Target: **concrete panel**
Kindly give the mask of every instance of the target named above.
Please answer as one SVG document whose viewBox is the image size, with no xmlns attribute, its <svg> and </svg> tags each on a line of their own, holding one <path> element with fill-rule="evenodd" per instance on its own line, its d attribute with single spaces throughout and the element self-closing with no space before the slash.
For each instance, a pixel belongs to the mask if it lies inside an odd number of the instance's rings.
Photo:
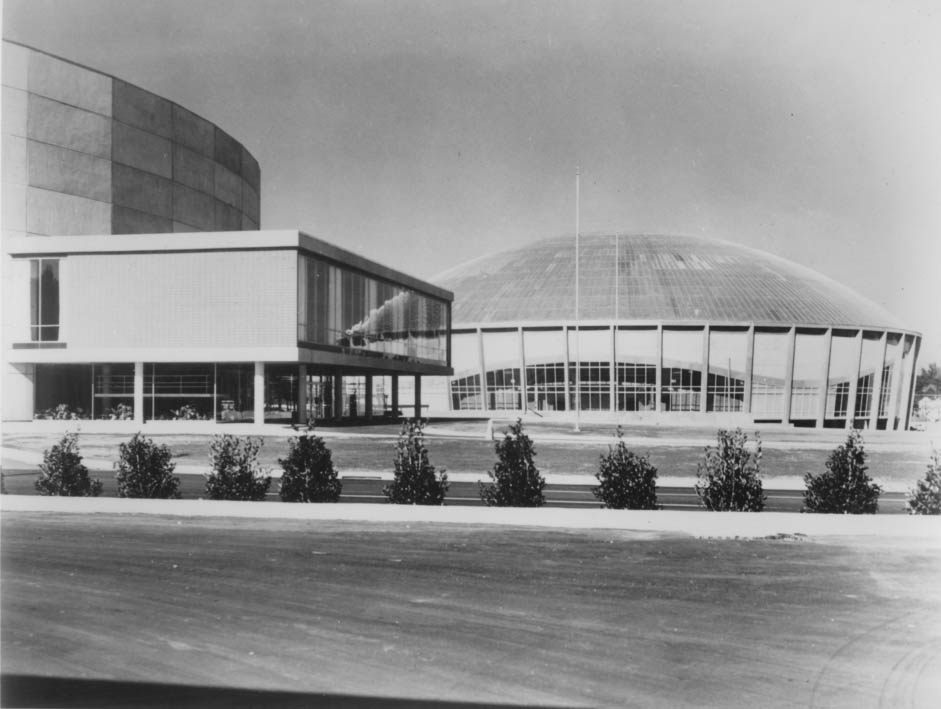
<svg viewBox="0 0 941 709">
<path fill-rule="evenodd" d="M 112 106 L 112 81 L 111 77 L 78 66 L 57 58 L 38 52 L 33 52 L 29 61 L 29 92 L 107 116 L 111 116 Z"/>
<path fill-rule="evenodd" d="M 59 147 L 33 141 L 29 141 L 28 150 L 28 164 L 29 184 L 32 186 L 103 201 L 111 201 L 111 162 L 105 159 Z"/>
<path fill-rule="evenodd" d="M 172 175 L 172 153 L 171 144 L 169 140 L 117 121 L 113 125 L 113 135 L 112 158 L 114 162 L 131 166 L 170 179 Z"/>
<path fill-rule="evenodd" d="M 174 104 L 172 108 L 173 132 L 173 140 L 206 157 L 213 158 L 214 154 L 214 143 L 215 127 L 211 123 L 182 107 Z"/>
<path fill-rule="evenodd" d="M 248 230 L 259 230 L 259 223 L 253 221 L 247 216 L 243 214 L 242 219 L 241 230 L 245 231 Z"/>
<path fill-rule="evenodd" d="M 241 208 L 244 213 L 257 223 L 260 223 L 260 202 L 258 192 L 253 189 L 247 182 L 242 182 L 242 201 Z"/>
<path fill-rule="evenodd" d="M 218 163 L 222 164 L 237 175 L 241 175 L 241 162 L 242 146 L 233 138 L 224 131 L 215 127 L 214 148 L 214 160 Z"/>
<path fill-rule="evenodd" d="M 215 201 L 211 196 L 179 184 L 173 184 L 173 212 L 172 217 L 176 221 L 191 225 L 200 229 L 213 230 L 215 215 Z"/>
<path fill-rule="evenodd" d="M 52 235 L 72 235 L 109 233 L 111 226 L 111 205 L 103 202 L 32 187 L 27 189 L 27 231 L 35 234 Z"/>
<path fill-rule="evenodd" d="M 4 421 L 27 421 L 32 419 L 33 413 L 35 370 L 35 365 L 29 364 L 15 364 L 3 363 L 3 378 L 2 417 Z"/>
<path fill-rule="evenodd" d="M 113 87 L 113 118 L 151 133 L 167 138 L 171 138 L 173 133 L 172 114 L 172 103 L 157 95 L 122 81 L 115 79 Z"/>
<path fill-rule="evenodd" d="M 33 52 L 27 48 L 4 41 L 2 45 L 2 85 L 24 90 L 28 90 L 28 68 L 30 56 Z"/>
<path fill-rule="evenodd" d="M 113 181 L 112 200 L 114 204 L 134 209 L 138 211 L 170 219 L 173 213 L 172 201 L 173 197 L 172 181 L 116 163 L 112 167 Z"/>
<path fill-rule="evenodd" d="M 175 221 L 172 221 L 174 233 L 183 233 L 205 231 L 194 226 Z"/>
<path fill-rule="evenodd" d="M 29 138 L 106 158 L 111 158 L 111 132 L 112 120 L 103 116 L 70 106 L 35 95 L 30 93 L 28 101 L 28 121 L 27 134 Z"/>
<path fill-rule="evenodd" d="M 69 257 L 69 280 L 64 285 L 63 300 L 70 302 L 73 321 L 69 323 L 69 346 L 84 347 L 180 348 L 239 347 L 296 347 L 296 253 L 289 251 L 242 251 L 236 252 L 143 253 L 73 255 Z"/>
<path fill-rule="evenodd" d="M 260 168 L 256 159 L 243 147 L 241 158 L 241 177 L 248 182 L 256 191 L 260 191 Z"/>
<path fill-rule="evenodd" d="M 7 183 L 5 181 L 2 185 L 2 226 L 3 230 L 25 231 L 27 222 L 26 216 L 27 212 L 27 185 Z"/>
<path fill-rule="evenodd" d="M 173 180 L 209 194 L 214 192 L 215 165 L 210 159 L 178 144 L 173 144 Z"/>
<path fill-rule="evenodd" d="M 25 138 L 8 135 L 2 135 L 2 182 L 23 185 L 27 185 L 27 150 L 26 146 L 27 142 Z"/>
<path fill-rule="evenodd" d="M 216 200 L 215 207 L 215 220 L 214 229 L 221 231 L 237 231 L 241 229 L 241 212 L 237 209 L 222 202 Z"/>
<path fill-rule="evenodd" d="M 0 127 L 3 133 L 23 137 L 27 136 L 28 94 L 24 91 L 15 88 L 3 87 L 2 92 L 2 115 Z"/>
<path fill-rule="evenodd" d="M 112 215 L 112 233 L 117 234 L 164 233 L 173 232 L 172 220 L 114 204 Z"/>
<path fill-rule="evenodd" d="M 237 208 L 241 208 L 242 196 L 242 181 L 238 174 L 232 172 L 218 164 L 215 167 L 214 194 L 217 198 L 228 204 Z"/>
</svg>

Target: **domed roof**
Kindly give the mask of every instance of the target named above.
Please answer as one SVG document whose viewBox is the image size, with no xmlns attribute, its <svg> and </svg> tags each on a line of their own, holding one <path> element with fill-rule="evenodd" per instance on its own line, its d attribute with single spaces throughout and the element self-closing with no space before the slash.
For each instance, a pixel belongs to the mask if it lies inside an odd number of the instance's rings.
<svg viewBox="0 0 941 709">
<path fill-rule="evenodd" d="M 626 234 L 622 235 L 586 235 L 579 238 L 580 320 L 739 323 L 795 325 L 848 326 L 894 329 L 900 327 L 896 319 L 880 306 L 819 273 L 779 257 L 736 244 L 687 236 Z M 570 322 L 575 320 L 575 236 L 547 239 L 469 261 L 442 274 L 434 281 L 454 292 L 452 322 L 454 326 L 504 323 L 516 325 L 543 322 Z M 615 257 L 618 263 L 618 279 L 615 285 Z"/>
</svg>

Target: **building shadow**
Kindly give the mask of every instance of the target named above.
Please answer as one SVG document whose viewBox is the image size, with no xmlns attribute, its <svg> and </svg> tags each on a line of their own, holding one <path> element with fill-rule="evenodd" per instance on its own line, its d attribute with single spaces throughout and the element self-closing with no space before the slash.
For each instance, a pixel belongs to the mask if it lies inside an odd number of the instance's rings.
<svg viewBox="0 0 941 709">
<path fill-rule="evenodd" d="M 533 705 L 432 700 L 308 692 L 300 692 L 113 680 L 55 677 L 2 673 L 0 677 L 0 707 L 62 708 L 94 707 L 104 709 L 114 707 L 198 707 L 207 709 L 273 707 L 283 708 L 392 709 L 442 707 L 446 709 L 478 709 L 482 707 L 524 707 Z"/>
</svg>

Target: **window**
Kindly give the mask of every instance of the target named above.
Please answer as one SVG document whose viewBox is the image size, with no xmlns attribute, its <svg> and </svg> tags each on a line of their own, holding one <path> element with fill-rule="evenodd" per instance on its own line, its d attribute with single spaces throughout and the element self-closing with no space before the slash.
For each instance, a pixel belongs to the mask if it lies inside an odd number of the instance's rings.
<svg viewBox="0 0 941 709">
<path fill-rule="evenodd" d="M 30 340 L 36 342 L 54 342 L 59 340 L 59 259 L 32 259 L 30 263 Z"/>
</svg>

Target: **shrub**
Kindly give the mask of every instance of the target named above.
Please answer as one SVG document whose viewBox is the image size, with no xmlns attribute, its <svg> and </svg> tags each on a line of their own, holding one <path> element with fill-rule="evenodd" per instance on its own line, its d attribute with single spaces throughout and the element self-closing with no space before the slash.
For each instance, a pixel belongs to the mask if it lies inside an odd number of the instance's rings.
<svg viewBox="0 0 941 709">
<path fill-rule="evenodd" d="M 600 456 L 599 470 L 596 476 L 600 486 L 592 488 L 592 492 L 605 508 L 650 510 L 659 509 L 656 494 L 657 469 L 651 464 L 646 456 L 641 457 L 629 450 L 623 440 L 623 432 L 619 425 L 617 429 L 618 442 L 612 449 L 610 445 L 608 453 Z"/>
<path fill-rule="evenodd" d="M 404 423 L 395 446 L 394 461 L 394 478 L 392 483 L 382 490 L 390 503 L 403 504 L 442 505 L 449 486 L 445 469 L 435 469 L 429 462 L 427 448 L 424 441 L 423 424 L 419 419 L 410 419 Z"/>
<path fill-rule="evenodd" d="M 504 438 L 496 443 L 495 448 L 498 460 L 489 474 L 493 484 L 479 484 L 479 493 L 482 500 L 489 506 L 539 507 L 545 503 L 543 492 L 546 483 L 535 464 L 533 459 L 536 454 L 531 440 L 523 431 L 522 420 L 518 419 L 504 434 Z"/>
<path fill-rule="evenodd" d="M 817 475 L 807 473 L 804 478 L 806 488 L 804 494 L 804 511 L 821 513 L 876 514 L 881 488 L 873 482 L 866 473 L 866 455 L 860 433 L 854 429 L 849 435 L 846 442 L 831 452 L 826 463 L 827 472 Z"/>
<path fill-rule="evenodd" d="M 206 476 L 206 493 L 209 498 L 215 500 L 264 500 L 272 479 L 257 461 L 257 454 L 263 443 L 261 438 L 248 437 L 241 439 L 236 436 L 226 434 L 214 436 L 210 444 L 209 454 L 211 470 Z"/>
<path fill-rule="evenodd" d="M 133 420 L 133 406 L 119 402 L 115 407 L 108 409 L 103 416 L 104 419 L 113 420 Z"/>
<path fill-rule="evenodd" d="M 185 404 L 178 409 L 171 410 L 172 420 L 198 420 L 201 418 L 199 413 L 196 408 L 189 404 Z"/>
<path fill-rule="evenodd" d="M 910 514 L 935 515 L 941 514 L 941 453 L 937 450 L 932 450 L 925 478 L 917 483 L 916 488 L 912 491 L 908 503 Z"/>
<path fill-rule="evenodd" d="M 732 431 L 721 429 L 717 432 L 717 447 L 705 447 L 704 459 L 698 466 L 696 491 L 705 508 L 712 511 L 762 511 L 765 499 L 760 476 L 760 461 L 762 454 L 760 436 L 756 432 L 756 448 L 753 453 L 747 449 L 748 436 L 739 429 Z"/>
<path fill-rule="evenodd" d="M 90 478 L 88 470 L 82 463 L 82 457 L 79 452 L 78 439 L 76 433 L 66 433 L 60 442 L 44 452 L 43 462 L 40 466 L 40 476 L 35 482 L 35 489 L 42 495 L 65 496 L 99 496 L 103 485 L 100 480 Z"/>
<path fill-rule="evenodd" d="M 167 445 L 159 445 L 147 437 L 137 433 L 126 443 L 119 444 L 119 459 L 115 464 L 118 493 L 120 497 L 159 499 L 179 499 L 181 495 L 179 489 L 180 479 L 172 474 L 175 466 L 171 461 L 172 455 Z"/>
<path fill-rule="evenodd" d="M 71 409 L 68 404 L 60 403 L 57 406 L 37 412 L 33 417 L 37 419 L 60 420 L 78 420 L 84 417 L 84 412 L 82 408 Z"/>
<path fill-rule="evenodd" d="M 337 502 L 340 496 L 342 485 L 333 466 L 331 453 L 321 437 L 306 433 L 298 437 L 289 440 L 289 451 L 287 456 L 278 460 L 283 470 L 279 490 L 280 498 L 286 502 Z"/>
</svg>

